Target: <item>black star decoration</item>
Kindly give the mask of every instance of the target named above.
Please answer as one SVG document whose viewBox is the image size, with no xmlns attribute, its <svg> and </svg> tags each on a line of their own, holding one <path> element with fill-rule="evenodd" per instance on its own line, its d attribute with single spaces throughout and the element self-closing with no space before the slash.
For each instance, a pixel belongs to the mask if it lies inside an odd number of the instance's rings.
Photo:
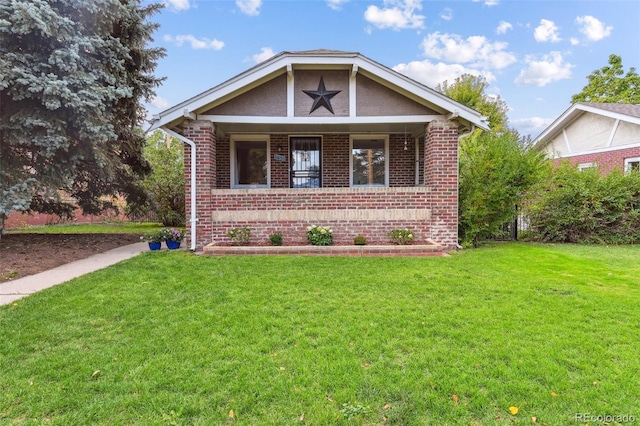
<svg viewBox="0 0 640 426">
<path fill-rule="evenodd" d="M 330 99 L 342 91 L 338 90 L 326 90 L 324 82 L 322 76 L 321 76 L 318 88 L 316 91 L 308 90 L 303 90 L 303 92 L 309 96 L 314 99 L 310 114 L 312 113 L 321 106 L 323 106 L 333 114 L 334 114 L 330 101 Z"/>
</svg>

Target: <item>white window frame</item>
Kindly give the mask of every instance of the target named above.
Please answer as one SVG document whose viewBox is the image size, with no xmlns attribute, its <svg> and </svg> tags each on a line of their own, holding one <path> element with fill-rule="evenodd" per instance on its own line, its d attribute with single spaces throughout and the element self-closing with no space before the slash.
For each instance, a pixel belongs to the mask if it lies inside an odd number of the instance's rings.
<svg viewBox="0 0 640 426">
<path fill-rule="evenodd" d="M 230 146 L 230 188 L 237 189 L 267 188 L 271 188 L 271 144 L 269 135 L 262 135 L 258 134 L 246 135 L 239 134 L 237 135 L 231 135 Z M 242 141 L 257 141 L 266 143 L 267 155 L 267 185 L 262 185 L 238 184 L 237 172 L 236 168 L 237 160 L 236 141 L 244 142 Z"/>
<path fill-rule="evenodd" d="M 356 134 L 354 135 L 350 135 L 349 148 L 349 183 L 350 187 L 360 188 L 363 187 L 389 187 L 389 134 Z M 354 169 L 353 160 L 353 144 L 354 140 L 361 140 L 364 139 L 368 140 L 377 139 L 384 139 L 385 161 L 385 185 L 379 184 L 354 185 L 353 180 L 353 173 Z"/>
<path fill-rule="evenodd" d="M 590 162 L 586 163 L 581 163 L 577 165 L 577 169 L 580 171 L 587 169 L 594 168 L 596 163 Z"/>
<path fill-rule="evenodd" d="M 631 171 L 631 163 L 639 162 L 640 164 L 640 157 L 632 157 L 630 158 L 625 158 L 624 161 L 624 169 L 625 173 L 627 173 Z"/>
</svg>

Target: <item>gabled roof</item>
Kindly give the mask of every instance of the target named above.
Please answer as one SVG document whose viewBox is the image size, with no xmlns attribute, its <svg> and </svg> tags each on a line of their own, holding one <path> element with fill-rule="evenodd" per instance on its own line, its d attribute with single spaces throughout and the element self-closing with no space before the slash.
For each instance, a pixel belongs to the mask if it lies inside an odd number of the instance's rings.
<svg viewBox="0 0 640 426">
<path fill-rule="evenodd" d="M 349 69 L 354 73 L 360 73 L 418 102 L 428 106 L 442 114 L 456 117 L 462 128 L 477 127 L 488 131 L 488 127 L 480 113 L 428 87 L 366 57 L 359 53 L 320 49 L 316 50 L 291 52 L 282 52 L 230 79 L 212 88 L 182 102 L 154 116 L 150 131 L 159 127 L 174 128 L 187 118 L 193 119 L 210 107 L 240 95 L 282 74 L 291 73 L 293 69 L 303 68 L 332 69 L 338 68 Z M 288 117 L 293 122 L 299 123 L 302 117 Z M 323 124 L 323 120 L 316 119 L 315 123 Z M 331 119 L 325 119 L 327 125 Z"/>
<path fill-rule="evenodd" d="M 595 103 L 579 102 L 574 104 L 561 115 L 534 140 L 534 147 L 539 150 L 552 140 L 568 126 L 586 112 L 621 120 L 640 125 L 640 105 L 636 104 L 602 103 Z"/>
</svg>

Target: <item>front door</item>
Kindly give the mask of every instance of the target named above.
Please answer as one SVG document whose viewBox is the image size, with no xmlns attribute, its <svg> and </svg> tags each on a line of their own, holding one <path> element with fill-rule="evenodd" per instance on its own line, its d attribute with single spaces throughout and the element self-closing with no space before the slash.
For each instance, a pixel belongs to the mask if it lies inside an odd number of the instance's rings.
<svg viewBox="0 0 640 426">
<path fill-rule="evenodd" d="M 290 140 L 291 147 L 290 151 L 291 155 L 290 162 L 291 165 L 290 176 L 290 188 L 321 188 L 321 137 L 292 137 Z"/>
</svg>

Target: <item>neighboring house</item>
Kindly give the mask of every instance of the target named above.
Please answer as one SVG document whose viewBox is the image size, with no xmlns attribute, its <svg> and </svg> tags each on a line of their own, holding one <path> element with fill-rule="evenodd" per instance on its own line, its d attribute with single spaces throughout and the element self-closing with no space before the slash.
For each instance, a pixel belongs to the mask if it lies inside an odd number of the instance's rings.
<svg viewBox="0 0 640 426">
<path fill-rule="evenodd" d="M 611 103 L 576 103 L 569 108 L 535 139 L 534 145 L 538 150 L 546 152 L 550 158 L 558 160 L 567 159 L 580 168 L 584 168 L 597 166 L 602 173 L 607 173 L 615 169 L 627 171 L 640 169 L 640 105 Z"/>
<path fill-rule="evenodd" d="M 216 86 L 155 116 L 151 130 L 160 128 L 186 143 L 187 215 L 192 250 L 209 244 L 224 245 L 230 241 L 225 232 L 232 228 L 250 226 L 253 241 L 264 244 L 271 233 L 282 232 L 286 244 L 305 244 L 307 225 L 332 226 L 335 244 L 352 244 L 355 235 L 363 234 L 371 244 L 389 244 L 388 231 L 406 227 L 415 231 L 417 243 L 435 241 L 447 249 L 456 248 L 458 224 L 458 137 L 476 128 L 487 129 L 479 113 L 358 53 L 322 50 L 299 52 L 283 52 Z"/>
</svg>

